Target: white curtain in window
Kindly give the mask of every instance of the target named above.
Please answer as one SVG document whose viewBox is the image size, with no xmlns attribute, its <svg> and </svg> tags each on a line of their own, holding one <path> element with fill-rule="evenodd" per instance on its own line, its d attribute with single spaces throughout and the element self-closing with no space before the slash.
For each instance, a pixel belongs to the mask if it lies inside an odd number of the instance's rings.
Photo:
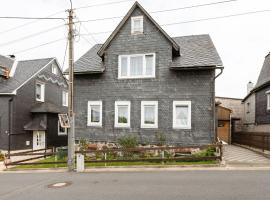
<svg viewBox="0 0 270 200">
<path fill-rule="evenodd" d="M 98 105 L 91 105 L 91 122 L 100 122 L 100 106 Z"/>
<path fill-rule="evenodd" d="M 154 59 L 153 61 L 153 55 L 147 55 L 145 56 L 146 66 L 146 75 L 153 75 L 154 66 L 153 63 Z"/>
<path fill-rule="evenodd" d="M 128 58 L 126 57 L 121 57 L 121 76 L 127 76 L 127 72 Z"/>
<path fill-rule="evenodd" d="M 187 126 L 188 124 L 188 106 L 176 106 L 176 124 L 183 126 Z"/>
<path fill-rule="evenodd" d="M 136 76 L 143 75 L 143 56 L 133 56 L 131 57 L 130 58 L 130 75 L 132 76 Z"/>
<path fill-rule="evenodd" d="M 148 105 L 144 107 L 144 123 L 147 124 L 155 124 L 155 106 L 153 105 Z"/>
</svg>

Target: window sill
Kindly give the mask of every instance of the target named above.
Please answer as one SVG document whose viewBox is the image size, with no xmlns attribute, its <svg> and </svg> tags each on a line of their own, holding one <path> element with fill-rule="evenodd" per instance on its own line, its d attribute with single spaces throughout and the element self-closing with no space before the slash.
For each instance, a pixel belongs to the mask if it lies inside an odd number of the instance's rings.
<svg viewBox="0 0 270 200">
<path fill-rule="evenodd" d="M 145 125 L 141 125 L 141 128 L 144 129 L 157 129 L 159 127 L 157 126 L 153 126 Z"/>
<path fill-rule="evenodd" d="M 137 77 L 118 77 L 119 80 L 130 79 L 153 79 L 157 77 L 153 76 L 139 76 Z"/>
<path fill-rule="evenodd" d="M 87 124 L 87 127 L 93 127 L 102 128 L 102 125 L 98 124 Z"/>
<path fill-rule="evenodd" d="M 191 127 L 190 126 L 182 127 L 178 126 L 174 126 L 173 129 L 178 130 L 191 130 Z"/>
</svg>

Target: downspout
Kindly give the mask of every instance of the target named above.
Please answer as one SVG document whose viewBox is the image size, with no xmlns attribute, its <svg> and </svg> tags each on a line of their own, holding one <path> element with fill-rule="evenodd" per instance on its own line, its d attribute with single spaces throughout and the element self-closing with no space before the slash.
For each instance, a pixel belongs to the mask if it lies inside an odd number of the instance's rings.
<svg viewBox="0 0 270 200">
<path fill-rule="evenodd" d="M 9 114 L 8 119 L 9 117 L 8 132 L 8 155 L 10 155 L 11 145 L 12 126 L 13 125 L 12 112 L 13 102 L 13 98 L 12 96 L 9 100 L 8 110 Z"/>
<path fill-rule="evenodd" d="M 213 118 L 214 130 L 213 128 L 215 137 L 214 139 L 215 141 L 213 142 L 217 143 L 218 142 L 217 139 L 217 128 L 216 124 L 217 124 L 216 116 L 216 112 L 215 97 L 215 81 L 223 72 L 224 67 L 223 66 L 221 67 L 217 67 L 214 69 L 220 69 L 220 72 L 214 77 L 213 82 Z"/>
</svg>

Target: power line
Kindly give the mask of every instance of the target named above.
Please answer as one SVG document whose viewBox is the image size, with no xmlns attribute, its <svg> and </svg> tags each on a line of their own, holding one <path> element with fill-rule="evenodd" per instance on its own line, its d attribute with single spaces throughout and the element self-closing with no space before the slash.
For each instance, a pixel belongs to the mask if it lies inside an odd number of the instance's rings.
<svg viewBox="0 0 270 200">
<path fill-rule="evenodd" d="M 0 44 L 0 47 L 6 46 L 17 42 L 20 42 L 29 38 L 30 38 L 46 33 L 57 29 L 61 27 L 63 27 L 63 25 L 59 25 L 61 26 L 56 26 L 49 29 L 43 30 L 39 32 L 32 34 L 19 38 L 15 40 L 10 41 L 3 43 Z"/>
<path fill-rule="evenodd" d="M 109 2 L 105 3 L 97 4 L 88 5 L 80 7 L 74 8 L 74 10 L 83 9 L 87 8 L 100 6 L 109 5 L 117 4 L 126 2 L 135 1 L 133 0 L 123 0 L 119 1 Z"/>
<path fill-rule="evenodd" d="M 190 20 L 178 22 L 163 24 L 160 26 L 168 26 L 182 24 L 194 23 L 196 22 L 207 21 L 219 19 L 235 17 L 240 16 L 256 14 L 260 13 L 269 12 L 270 12 L 270 10 L 257 10 L 259 11 L 255 11 L 240 13 L 234 14 L 221 16 L 205 18 L 200 19 Z M 95 35 L 111 33 L 113 31 L 105 31 L 101 32 L 94 32 L 90 34 Z M 84 35 L 89 35 L 87 34 L 81 34 Z"/>
<path fill-rule="evenodd" d="M 21 50 L 18 51 L 13 53 L 13 54 L 17 54 L 29 51 L 40 47 L 55 43 L 65 39 L 67 38 L 61 38 L 56 40 L 55 40 L 45 43 L 35 46 L 25 49 Z"/>
<path fill-rule="evenodd" d="M 43 20 L 64 20 L 68 18 L 54 18 L 50 17 L 52 18 L 48 17 L 30 17 L 14 16 L 0 16 L 0 19 L 17 19 L 28 20 L 32 19 Z"/>
<path fill-rule="evenodd" d="M 37 19 L 35 20 L 21 24 L 21 25 L 13 27 L 12 28 L 1 31 L 0 34 L 7 33 L 11 31 L 16 30 L 25 26 L 35 23 L 39 21 L 39 19 Z M 44 18 L 48 18 L 54 16 L 63 12 L 66 12 L 63 10 L 61 11 L 59 11 L 49 15 Z"/>
<path fill-rule="evenodd" d="M 194 5 L 182 7 L 177 8 L 169 9 L 154 11 L 148 12 L 154 14 L 156 13 L 169 12 L 173 11 L 189 9 L 201 7 L 210 6 L 214 5 L 227 3 L 232 2 L 239 1 L 237 0 L 224 0 L 226 1 L 210 2 L 212 3 L 200 4 Z M 105 20 L 116 19 L 124 17 L 125 16 L 112 16 L 114 17 L 110 17 L 102 18 L 92 19 L 81 21 L 79 22 L 85 22 L 100 21 Z"/>
</svg>

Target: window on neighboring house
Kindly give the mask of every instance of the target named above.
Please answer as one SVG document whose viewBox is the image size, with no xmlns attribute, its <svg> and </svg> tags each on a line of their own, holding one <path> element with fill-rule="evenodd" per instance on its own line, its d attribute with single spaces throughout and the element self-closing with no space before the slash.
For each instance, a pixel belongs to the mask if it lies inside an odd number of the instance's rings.
<svg viewBox="0 0 270 200">
<path fill-rule="evenodd" d="M 246 107 L 246 113 L 250 113 L 250 104 L 251 103 L 247 102 Z"/>
<path fill-rule="evenodd" d="M 62 94 L 62 105 L 64 106 L 68 106 L 68 92 L 67 91 L 63 91 Z"/>
<path fill-rule="evenodd" d="M 120 55 L 119 58 L 118 77 L 118 78 L 122 79 L 129 78 L 151 78 L 155 77 L 155 53 L 151 53 L 147 54 L 143 54 L 125 55 Z"/>
<path fill-rule="evenodd" d="M 266 92 L 267 98 L 267 110 L 270 110 L 270 91 L 268 91 Z"/>
<path fill-rule="evenodd" d="M 88 126 L 100 126 L 101 128 L 102 124 L 102 101 L 88 101 L 88 118 L 87 122 Z"/>
<path fill-rule="evenodd" d="M 130 102 L 128 101 L 116 101 L 115 104 L 115 127 L 130 127 Z"/>
<path fill-rule="evenodd" d="M 178 129 L 191 129 L 191 101 L 173 101 L 173 128 Z"/>
<path fill-rule="evenodd" d="M 44 102 L 45 98 L 45 85 L 42 83 L 36 83 L 36 100 L 39 101 Z"/>
<path fill-rule="evenodd" d="M 58 123 L 58 135 L 67 135 L 67 128 L 65 128 L 61 127 L 59 120 Z"/>
<path fill-rule="evenodd" d="M 135 17 L 131 17 L 131 34 L 142 34 L 143 32 L 143 16 L 139 16 Z"/>
<path fill-rule="evenodd" d="M 58 70 L 56 65 L 54 64 L 51 65 L 52 73 L 56 75 L 58 74 Z"/>
<path fill-rule="evenodd" d="M 142 101 L 141 104 L 141 128 L 158 128 L 158 102 L 156 101 Z"/>
</svg>

